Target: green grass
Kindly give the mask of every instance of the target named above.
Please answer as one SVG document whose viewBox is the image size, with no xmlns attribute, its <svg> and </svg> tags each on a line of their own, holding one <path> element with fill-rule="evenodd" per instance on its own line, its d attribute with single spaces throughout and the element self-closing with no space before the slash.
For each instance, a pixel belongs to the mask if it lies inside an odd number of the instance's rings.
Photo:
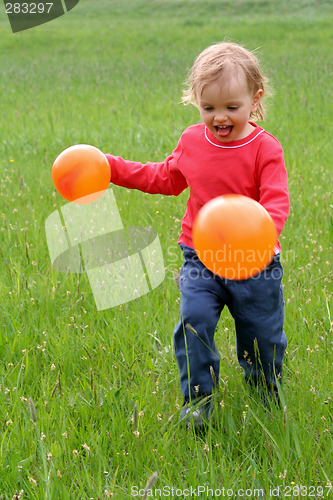
<svg viewBox="0 0 333 500">
<path fill-rule="evenodd" d="M 233 489 L 235 499 L 239 488 L 253 489 L 252 498 L 263 498 L 255 489 L 264 489 L 266 499 L 275 487 L 293 486 L 289 498 L 304 498 L 297 485 L 308 486 L 307 497 L 333 498 L 327 487 L 333 481 L 332 392 L 333 339 L 332 272 L 333 223 L 332 200 L 332 9 L 329 1 L 308 1 L 282 2 L 245 0 L 234 3 L 198 0 L 112 1 L 82 1 L 70 13 L 46 25 L 13 35 L 6 17 L 1 14 L 0 65 L 1 118 L 0 163 L 0 254 L 1 260 L 0 353 L 0 498 L 52 499 L 131 498 L 132 487 L 142 488 L 155 470 L 159 476 L 153 488 L 194 489 L 204 485 L 212 489 Z M 51 269 L 44 228 L 48 215 L 65 204 L 53 187 L 50 171 L 54 159 L 66 146 L 88 142 L 107 152 L 142 161 L 162 160 L 173 150 L 184 127 L 200 120 L 195 108 L 181 106 L 182 83 L 195 56 L 207 45 L 225 38 L 259 49 L 259 57 L 275 91 L 264 127 L 278 138 L 284 147 L 290 183 L 291 213 L 282 235 L 286 313 L 285 328 L 289 343 L 285 363 L 283 403 L 286 409 L 265 411 L 255 397 L 246 391 L 236 359 L 234 327 L 229 313 L 223 314 L 215 337 L 222 356 L 220 388 L 216 391 L 214 420 L 205 438 L 198 438 L 177 426 L 181 397 L 171 335 L 179 314 L 179 295 L 171 274 L 182 262 L 176 243 L 188 193 L 176 198 L 149 195 L 113 187 L 124 222 L 128 225 L 153 225 L 160 237 L 166 268 L 166 281 L 148 295 L 117 308 L 97 312 L 86 275 L 63 275 Z M 33 418 L 29 397 L 35 406 L 37 422 Z M 138 412 L 137 430 L 131 419 Z M 201 498 L 215 498 L 208 491 Z"/>
</svg>

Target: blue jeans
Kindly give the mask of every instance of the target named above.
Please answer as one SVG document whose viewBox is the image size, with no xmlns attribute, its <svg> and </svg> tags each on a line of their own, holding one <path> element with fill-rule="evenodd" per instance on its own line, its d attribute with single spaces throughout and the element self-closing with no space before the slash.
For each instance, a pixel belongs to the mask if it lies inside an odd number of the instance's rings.
<svg viewBox="0 0 333 500">
<path fill-rule="evenodd" d="M 203 395 L 211 394 L 215 379 L 218 384 L 220 362 L 214 339 L 215 330 L 223 308 L 227 306 L 235 322 L 237 354 L 239 364 L 243 368 L 246 381 L 253 386 L 263 385 L 270 391 L 277 393 L 277 386 L 281 382 L 283 358 L 288 343 L 283 329 L 284 315 L 284 303 L 282 283 L 283 271 L 279 255 L 274 256 L 272 262 L 260 273 L 254 277 L 246 280 L 229 280 L 221 278 L 210 271 L 203 265 L 192 248 L 180 244 L 184 256 L 184 260 L 180 273 L 181 306 L 180 319 L 174 330 L 174 339 L 175 353 L 180 372 L 181 390 L 184 396 L 184 401 Z M 192 327 L 185 327 L 188 323 Z M 212 373 L 211 366 L 216 377 Z"/>
</svg>

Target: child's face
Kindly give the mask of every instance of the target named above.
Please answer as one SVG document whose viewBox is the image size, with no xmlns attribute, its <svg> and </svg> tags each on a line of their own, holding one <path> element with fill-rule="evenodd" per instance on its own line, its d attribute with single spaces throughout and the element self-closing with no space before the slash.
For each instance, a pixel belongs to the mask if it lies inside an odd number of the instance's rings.
<svg viewBox="0 0 333 500">
<path fill-rule="evenodd" d="M 240 73 L 237 75 L 233 76 L 227 84 L 222 84 L 218 81 L 206 85 L 203 89 L 199 102 L 199 109 L 202 121 L 215 137 L 222 142 L 228 142 L 245 138 L 252 132 L 253 127 L 249 122 L 250 115 L 257 110 L 263 91 L 259 89 L 254 96 L 250 91 L 247 84 L 245 73 Z"/>
</svg>

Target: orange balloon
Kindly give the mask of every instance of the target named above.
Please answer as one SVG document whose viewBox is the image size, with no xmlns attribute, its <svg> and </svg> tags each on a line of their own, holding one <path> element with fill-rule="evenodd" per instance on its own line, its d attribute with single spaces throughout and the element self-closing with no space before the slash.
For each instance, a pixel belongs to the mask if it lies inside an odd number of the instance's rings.
<svg viewBox="0 0 333 500">
<path fill-rule="evenodd" d="M 236 280 L 243 280 L 254 276 L 264 269 L 272 260 L 274 253 L 274 247 L 277 241 L 277 232 L 273 220 L 264 207 L 254 200 L 246 196 L 229 194 L 221 196 L 211 200 L 201 208 L 194 222 L 192 235 L 194 247 L 198 256 L 204 265 L 214 273 L 224 278 Z"/>
<path fill-rule="evenodd" d="M 64 150 L 56 159 L 52 167 L 52 180 L 57 190 L 63 198 L 69 201 L 81 204 L 91 203 L 101 197 L 108 188 L 110 181 L 110 166 L 106 157 L 98 148 L 90 145 L 81 144 L 72 146 Z"/>
</svg>

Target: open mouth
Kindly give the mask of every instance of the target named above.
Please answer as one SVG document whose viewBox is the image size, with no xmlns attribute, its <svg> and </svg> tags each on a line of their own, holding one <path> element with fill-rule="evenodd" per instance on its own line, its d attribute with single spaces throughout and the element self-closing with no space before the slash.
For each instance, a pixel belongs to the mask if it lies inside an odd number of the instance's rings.
<svg viewBox="0 0 333 500">
<path fill-rule="evenodd" d="M 220 126 L 215 126 L 215 128 L 216 132 L 219 137 L 228 137 L 230 134 L 233 128 L 233 126 L 227 126 L 224 125 Z"/>
</svg>

